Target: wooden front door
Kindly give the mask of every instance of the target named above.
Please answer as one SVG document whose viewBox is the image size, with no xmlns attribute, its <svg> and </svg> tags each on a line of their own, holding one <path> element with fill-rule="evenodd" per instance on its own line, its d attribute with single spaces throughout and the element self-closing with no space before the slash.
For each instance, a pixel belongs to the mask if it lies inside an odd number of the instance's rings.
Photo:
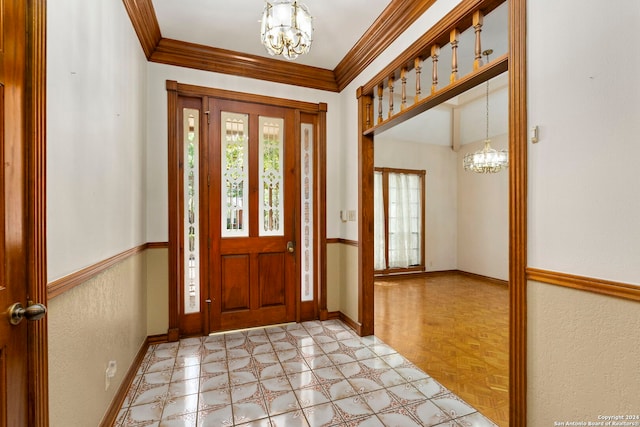
<svg viewBox="0 0 640 427">
<path fill-rule="evenodd" d="M 37 36 L 30 32 L 31 42 L 27 43 L 27 21 L 32 31 L 37 24 L 27 19 L 27 2 L 15 0 L 0 1 L 0 130 L 0 218 L 0 255 L 2 259 L 0 266 L 0 332 L 0 427 L 15 426 L 39 425 L 47 417 L 36 408 L 47 407 L 40 399 L 44 396 L 39 391 L 42 386 L 46 386 L 46 378 L 35 379 L 33 360 L 44 357 L 35 347 L 40 343 L 34 333 L 34 327 L 25 319 L 36 320 L 44 315 L 44 306 L 28 301 L 39 296 L 27 293 L 30 268 L 41 263 L 33 261 L 33 235 L 43 230 L 34 229 L 37 220 L 33 217 L 35 197 L 31 190 L 34 183 L 32 172 L 41 166 L 32 165 L 34 151 L 32 143 L 35 139 L 30 113 L 34 110 L 30 97 L 35 88 L 27 85 L 28 78 L 40 64 L 30 63 L 30 71 L 27 70 L 28 45 L 32 48 Z"/>
<path fill-rule="evenodd" d="M 297 286 L 295 237 L 296 199 L 296 152 L 295 111 L 291 109 L 244 102 L 210 99 L 209 103 L 210 125 L 209 129 L 208 166 L 210 177 L 208 197 L 208 235 L 211 256 L 209 266 L 210 282 L 209 297 L 211 310 L 210 327 L 211 331 L 235 329 L 294 321 L 296 317 L 296 290 Z"/>
</svg>

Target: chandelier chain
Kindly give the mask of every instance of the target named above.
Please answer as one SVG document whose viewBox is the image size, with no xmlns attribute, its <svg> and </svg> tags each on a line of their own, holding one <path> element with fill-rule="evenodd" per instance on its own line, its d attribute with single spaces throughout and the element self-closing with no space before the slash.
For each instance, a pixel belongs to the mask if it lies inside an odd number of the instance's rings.
<svg viewBox="0 0 640 427">
<path fill-rule="evenodd" d="M 486 84 L 486 134 L 486 140 L 489 140 L 489 81 L 487 81 Z"/>
<path fill-rule="evenodd" d="M 486 100 L 486 121 L 485 119 L 486 125 L 486 140 L 489 140 L 489 80 L 487 80 L 486 83 L 486 92 L 485 96 Z M 489 56 L 491 52 L 492 54 L 492 50 L 486 50 L 482 53 L 485 55 L 486 59 L 486 63 L 490 62 L 489 61 Z"/>
<path fill-rule="evenodd" d="M 487 80 L 485 87 L 485 103 L 486 108 L 485 125 L 486 123 L 485 134 L 486 138 L 484 142 L 484 148 L 475 152 L 466 154 L 463 159 L 463 165 L 464 169 L 479 173 L 496 173 L 508 167 L 508 154 L 507 150 L 496 150 L 490 147 L 489 132 L 489 80 Z M 490 48 L 482 53 L 486 58 L 488 64 L 489 55 L 494 52 Z"/>
</svg>

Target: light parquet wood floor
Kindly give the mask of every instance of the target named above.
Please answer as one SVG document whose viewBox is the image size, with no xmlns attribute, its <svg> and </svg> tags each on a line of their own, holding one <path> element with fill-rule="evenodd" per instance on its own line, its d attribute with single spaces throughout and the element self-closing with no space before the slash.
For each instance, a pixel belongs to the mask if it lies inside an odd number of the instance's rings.
<svg viewBox="0 0 640 427">
<path fill-rule="evenodd" d="M 375 335 L 391 346 L 443 385 L 462 398 L 500 426 L 508 427 L 509 404 L 508 397 L 508 287 L 491 281 L 456 273 L 444 273 L 426 277 L 381 281 L 375 282 Z"/>
</svg>

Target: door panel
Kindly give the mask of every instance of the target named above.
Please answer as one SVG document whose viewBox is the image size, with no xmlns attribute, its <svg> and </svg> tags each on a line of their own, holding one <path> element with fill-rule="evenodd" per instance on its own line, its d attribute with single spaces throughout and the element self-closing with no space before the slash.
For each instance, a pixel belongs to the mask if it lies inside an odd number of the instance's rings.
<svg viewBox="0 0 640 427">
<path fill-rule="evenodd" d="M 6 348 L 0 348 L 0 400 L 1 398 L 0 407 L 0 426 L 7 426 L 7 420 L 6 416 L 7 412 L 7 396 L 8 398 L 7 389 L 7 378 L 6 355 Z"/>
<path fill-rule="evenodd" d="M 275 306 L 284 306 L 286 303 L 285 297 L 286 293 L 285 282 L 285 255 L 282 253 L 268 253 L 264 254 L 260 254 L 258 259 L 259 265 L 259 281 L 260 297 L 259 301 L 260 307 Z"/>
<path fill-rule="evenodd" d="M 295 273 L 296 254 L 287 251 L 287 243 L 294 241 L 297 191 L 295 153 L 296 149 L 295 114 L 291 109 L 258 104 L 210 99 L 211 122 L 209 138 L 211 148 L 207 168 L 212 178 L 209 193 L 209 237 L 211 241 L 210 295 L 211 305 L 210 329 L 214 331 L 234 329 L 294 321 L 296 313 L 296 291 L 298 279 Z"/>
<path fill-rule="evenodd" d="M 249 278 L 246 272 L 249 271 L 250 260 L 248 255 L 225 255 L 221 257 L 222 271 L 221 283 L 222 305 L 222 312 L 237 310 L 246 310 L 250 309 L 250 295 Z"/>
<path fill-rule="evenodd" d="M 27 321 L 14 325 L 10 324 L 7 309 L 15 303 L 27 306 L 26 289 L 26 242 L 25 157 L 25 76 L 26 32 L 25 3 L 17 0 L 0 0 L 0 126 L 2 130 L 0 134 L 0 196 L 0 255 L 3 261 L 0 267 L 0 348 L 0 426 L 27 426 L 27 389 L 28 380 L 27 356 Z"/>
</svg>

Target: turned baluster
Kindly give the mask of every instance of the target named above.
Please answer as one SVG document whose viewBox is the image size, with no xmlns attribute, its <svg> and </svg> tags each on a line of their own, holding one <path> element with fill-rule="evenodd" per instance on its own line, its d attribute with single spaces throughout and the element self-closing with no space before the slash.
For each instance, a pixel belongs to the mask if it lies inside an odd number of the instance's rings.
<svg viewBox="0 0 640 427">
<path fill-rule="evenodd" d="M 473 15 L 473 26 L 475 33 L 475 55 L 473 69 L 475 71 L 479 69 L 483 65 L 482 58 L 481 38 L 481 34 L 483 23 L 483 15 L 481 11 L 476 11 Z"/>
<path fill-rule="evenodd" d="M 450 34 L 450 43 L 452 47 L 452 61 L 451 68 L 450 83 L 456 82 L 458 77 L 458 46 L 460 33 L 458 29 L 453 29 Z"/>
<path fill-rule="evenodd" d="M 432 71 L 432 79 L 431 92 L 432 94 L 437 91 L 438 79 L 438 70 L 437 65 L 440 52 L 440 46 L 436 44 L 431 47 Z"/>
<path fill-rule="evenodd" d="M 389 105 L 388 118 L 390 118 L 393 116 L 394 108 L 394 75 L 390 76 L 388 80 L 389 96 Z"/>
<path fill-rule="evenodd" d="M 365 114 L 366 128 L 369 128 L 371 125 L 371 120 L 372 116 L 371 109 L 371 100 L 369 99 L 365 106 L 366 112 L 365 110 Z"/>
<path fill-rule="evenodd" d="M 407 67 L 406 66 L 401 69 L 401 85 L 402 89 L 401 96 L 401 111 L 405 109 L 406 107 L 406 82 L 407 78 L 406 75 L 407 71 Z"/>
<path fill-rule="evenodd" d="M 416 93 L 414 99 L 414 103 L 416 103 L 420 100 L 421 90 L 421 81 L 420 83 L 421 77 L 420 79 L 421 71 L 421 61 L 419 57 L 414 60 L 414 65 L 416 76 Z"/>
<path fill-rule="evenodd" d="M 380 83 L 378 87 L 378 124 L 382 123 L 383 119 L 383 114 L 382 110 L 383 106 L 383 96 L 384 88 L 383 83 Z"/>
</svg>

